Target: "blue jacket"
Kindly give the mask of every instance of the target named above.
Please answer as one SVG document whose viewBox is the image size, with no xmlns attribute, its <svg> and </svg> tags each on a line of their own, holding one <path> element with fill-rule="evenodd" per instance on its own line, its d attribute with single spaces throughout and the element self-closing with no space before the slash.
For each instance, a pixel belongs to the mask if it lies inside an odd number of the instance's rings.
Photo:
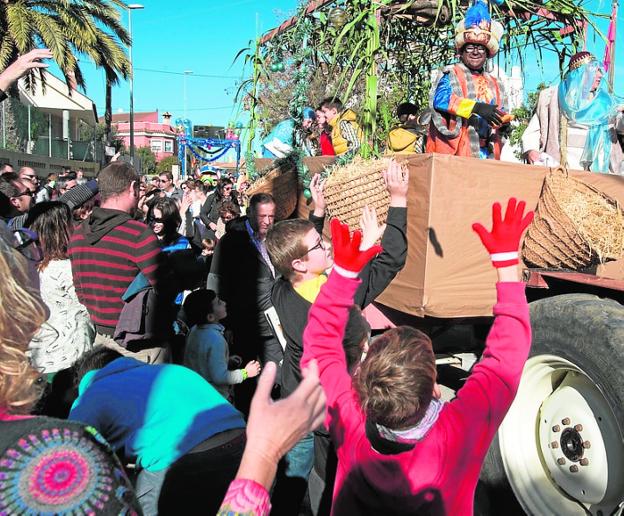
<svg viewBox="0 0 624 516">
<path fill-rule="evenodd" d="M 127 458 L 136 461 L 137 465 L 151 471 L 158 471 L 166 468 L 197 445 L 216 434 L 228 430 L 245 427 L 243 416 L 230 404 L 200 375 L 185 367 L 171 364 L 149 365 L 132 358 L 118 358 L 101 369 L 89 371 L 82 379 L 79 385 L 79 394 L 71 409 L 70 418 L 95 427 L 116 451 L 122 450 Z"/>
</svg>

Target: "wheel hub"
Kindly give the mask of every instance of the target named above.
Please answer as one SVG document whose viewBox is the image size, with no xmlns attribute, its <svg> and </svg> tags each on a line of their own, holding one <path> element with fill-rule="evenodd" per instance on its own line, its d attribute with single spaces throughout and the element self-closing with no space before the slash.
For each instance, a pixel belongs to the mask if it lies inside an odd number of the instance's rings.
<svg viewBox="0 0 624 516">
<path fill-rule="evenodd" d="M 561 435 L 560 446 L 563 453 L 568 460 L 572 462 L 577 462 L 581 460 L 584 453 L 583 440 L 579 432 L 573 428 L 566 428 Z"/>
<path fill-rule="evenodd" d="M 588 510 L 593 514 L 611 514 L 621 501 L 624 490 L 624 448 L 618 423 L 604 394 L 585 373 L 569 361 L 553 355 L 539 355 L 527 361 L 516 398 L 498 432 L 499 446 L 506 474 L 518 500 L 528 514 L 584 515 Z"/>
<path fill-rule="evenodd" d="M 599 503 L 604 497 L 608 484 L 608 466 L 606 452 L 597 419 L 585 396 L 585 381 L 583 377 L 569 372 L 563 382 L 542 404 L 539 433 L 541 452 L 549 472 L 555 483 L 581 503 Z M 584 442 L 588 442 L 588 447 L 584 447 Z"/>
</svg>

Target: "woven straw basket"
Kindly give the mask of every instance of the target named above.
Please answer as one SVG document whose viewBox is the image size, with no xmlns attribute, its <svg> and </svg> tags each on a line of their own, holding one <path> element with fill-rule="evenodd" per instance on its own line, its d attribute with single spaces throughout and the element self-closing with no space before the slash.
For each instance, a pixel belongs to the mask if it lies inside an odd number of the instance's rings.
<svg viewBox="0 0 624 516">
<path fill-rule="evenodd" d="M 347 224 L 351 230 L 361 229 L 359 222 L 364 206 L 376 209 L 378 224 L 385 223 L 390 202 L 390 197 L 383 180 L 382 171 L 388 167 L 389 159 L 371 160 L 366 161 L 358 157 L 348 164 L 334 169 L 325 184 L 324 193 L 328 211 L 331 218 L 337 218 L 342 222 Z"/>
<path fill-rule="evenodd" d="M 597 189 L 581 181 L 569 177 L 566 169 L 552 169 L 546 176 L 536 211 L 535 217 L 526 234 L 522 252 L 525 263 L 541 268 L 562 268 L 578 270 L 619 258 L 624 253 L 624 219 L 622 211 L 616 201 Z"/>
<path fill-rule="evenodd" d="M 287 219 L 294 211 L 297 203 L 297 191 L 298 181 L 296 172 L 293 168 L 282 171 L 280 168 L 275 168 L 252 183 L 246 192 L 249 197 L 257 193 L 269 193 L 274 197 L 276 204 L 275 220 L 281 220 Z"/>
</svg>

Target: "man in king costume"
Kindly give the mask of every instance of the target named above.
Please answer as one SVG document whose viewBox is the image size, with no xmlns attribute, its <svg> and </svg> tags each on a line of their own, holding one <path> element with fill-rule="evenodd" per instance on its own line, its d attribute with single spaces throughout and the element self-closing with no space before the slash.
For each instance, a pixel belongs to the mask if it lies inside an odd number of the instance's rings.
<svg viewBox="0 0 624 516">
<path fill-rule="evenodd" d="M 502 145 L 501 137 L 509 127 L 504 118 L 507 107 L 507 101 L 502 83 L 484 69 L 487 59 L 492 57 L 498 52 L 500 39 L 503 34 L 503 28 L 501 24 L 491 19 L 487 6 L 482 0 L 478 0 L 467 10 L 465 19 L 456 26 L 455 45 L 461 61 L 437 71 L 433 81 L 429 104 L 432 116 L 427 139 L 426 152 L 435 152 L 463 156 L 499 159 Z"/>
<path fill-rule="evenodd" d="M 604 74 L 601 66 L 590 52 L 583 51 L 572 56 L 566 72 L 558 86 L 552 86 L 541 91 L 537 102 L 536 111 L 522 137 L 523 150 L 529 163 L 547 166 L 555 166 L 566 163 L 572 169 L 585 170 L 602 173 L 624 174 L 622 149 L 618 141 L 618 134 L 624 134 L 624 117 L 603 79 Z"/>
</svg>

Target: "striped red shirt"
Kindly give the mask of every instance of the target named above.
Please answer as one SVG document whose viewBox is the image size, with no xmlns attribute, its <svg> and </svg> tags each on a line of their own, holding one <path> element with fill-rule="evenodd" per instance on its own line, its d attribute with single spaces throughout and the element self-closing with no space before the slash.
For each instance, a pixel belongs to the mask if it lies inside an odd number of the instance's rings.
<svg viewBox="0 0 624 516">
<path fill-rule="evenodd" d="M 96 208 L 91 218 L 78 226 L 72 236 L 69 248 L 69 256 L 71 261 L 74 284 L 78 298 L 87 309 L 94 324 L 112 329 L 116 326 L 124 304 L 122 296 L 138 273 L 142 272 L 152 284 L 155 284 L 156 271 L 161 259 L 161 251 L 157 240 L 150 228 L 141 222 L 123 217 L 123 212 L 101 208 Z M 94 219 L 120 217 L 120 224 L 113 227 L 96 241 L 91 237 L 99 228 L 93 223 Z"/>
</svg>

